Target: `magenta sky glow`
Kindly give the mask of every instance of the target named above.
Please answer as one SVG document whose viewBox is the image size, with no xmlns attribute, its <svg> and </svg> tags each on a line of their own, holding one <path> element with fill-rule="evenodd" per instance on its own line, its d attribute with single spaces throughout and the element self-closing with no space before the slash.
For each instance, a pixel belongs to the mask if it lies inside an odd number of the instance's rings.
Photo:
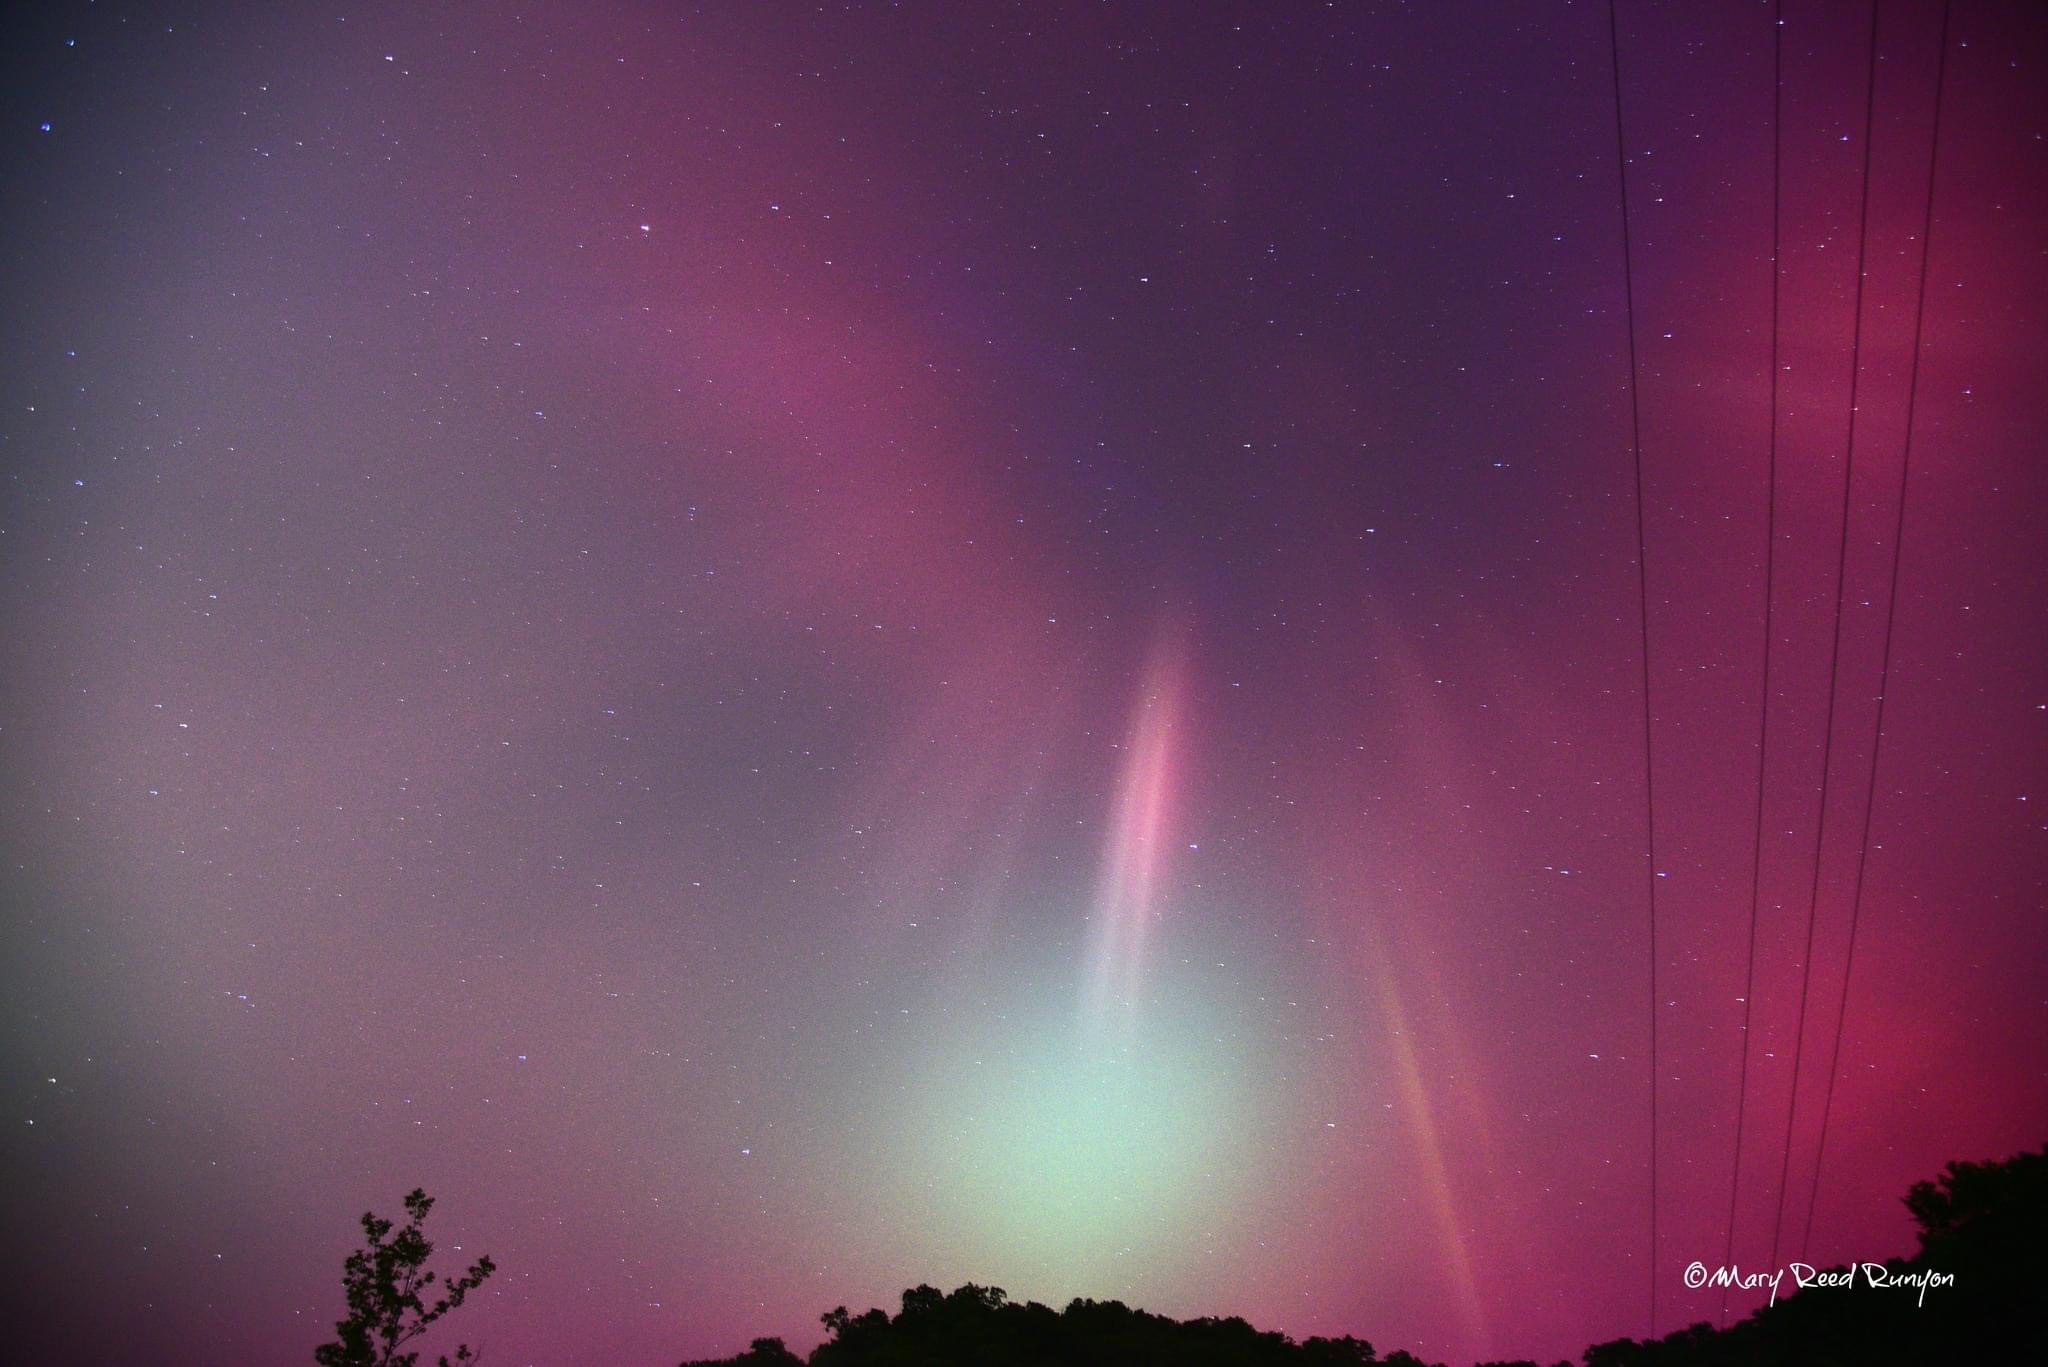
<svg viewBox="0 0 2048 1367">
<path fill-rule="evenodd" d="M 1762 693 L 1771 320 L 1772 6 L 1619 5 L 1642 421 L 1659 858 L 1646 870 L 1636 552 L 1614 115 L 1604 5 L 581 4 L 261 6 L 64 1 L 10 15 L 0 124 L 6 283 L 0 714 L 7 1310 L 32 1361 L 302 1361 L 331 1325 L 354 1215 L 425 1185 L 445 1244 L 501 1265 L 458 1331 L 503 1363 L 669 1363 L 775 1333 L 808 1347 L 822 1310 L 973 1279 L 1051 1303 L 1084 1294 L 1446 1357 L 1569 1355 L 1598 1340 L 1672 1328 L 1719 1312 L 1679 1276 L 1728 1237 Z M 2048 25 L 2036 6 L 1955 0 L 1931 241 L 1922 241 L 1940 6 L 1882 0 L 1872 140 L 1863 139 L 1868 6 L 1785 4 L 1775 637 L 1737 1259 L 1763 1265 L 1778 1210 L 1817 828 L 1820 890 L 1781 1262 L 1907 1252 L 1903 1189 L 1951 1159 L 2002 1157 L 2048 1136 L 2042 519 Z M 1840 997 L 1893 553 L 1904 556 L 1858 944 L 1810 1242 L 1802 1236 Z M 1860 379 L 1828 810 L 1819 799 L 1848 430 L 1859 190 L 1871 165 Z M 1648 1267 L 1648 874 L 1658 886 L 1659 1244 Z M 1921 251 L 1931 252 L 1904 547 L 1893 545 Z"/>
</svg>

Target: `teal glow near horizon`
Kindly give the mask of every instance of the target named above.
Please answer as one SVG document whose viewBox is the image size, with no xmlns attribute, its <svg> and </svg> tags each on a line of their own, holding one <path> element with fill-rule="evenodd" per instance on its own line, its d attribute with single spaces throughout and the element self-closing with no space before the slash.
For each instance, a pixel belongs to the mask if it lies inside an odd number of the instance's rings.
<svg viewBox="0 0 2048 1367">
<path fill-rule="evenodd" d="M 971 1256 L 1049 1277 L 1048 1292 L 1085 1295 L 1091 1286 L 1123 1279 L 1116 1263 L 1135 1254 L 1158 1257 L 1183 1239 L 1212 1228 L 1233 1194 L 1237 1154 L 1229 1132 L 1245 1098 L 1241 1059 L 1219 1042 L 1178 1038 L 1169 1029 L 1138 1029 L 1113 1035 L 1049 1021 L 1019 1035 L 1012 1047 L 956 1063 L 933 1085 L 919 1121 L 932 1135 L 926 1147 L 935 1201 Z"/>
<path fill-rule="evenodd" d="M 1032 967 L 978 982 L 971 1001 L 933 1009 L 933 1023 L 887 1072 L 889 1105 L 856 1103 L 862 1161 L 846 1180 L 860 1195 L 843 1219 L 864 1232 L 870 1256 L 899 1279 L 951 1284 L 972 1280 L 1055 1305 L 1077 1296 L 1165 1303 L 1192 1296 L 1219 1276 L 1233 1233 L 1258 1220 L 1277 1122 L 1302 1110 L 1274 1063 L 1287 1046 L 1260 1005 L 1263 988 L 1193 950 L 1203 937 L 1183 923 L 1155 943 L 1149 996 L 1105 1017 L 1088 1010 L 1093 981 L 1086 953 L 1076 946 L 1029 957 Z"/>
<path fill-rule="evenodd" d="M 437 1200 L 430 1237 L 502 1267 L 448 1326 L 505 1363 L 659 1364 L 821 1338 L 820 1312 L 973 1281 L 1052 1305 L 1078 1295 L 1464 1361 L 1560 1357 L 1646 1328 L 1645 1280 L 1661 1259 L 1666 1327 L 1718 1314 L 1721 1294 L 1682 1285 L 1689 1259 L 1756 1261 L 1812 1218 L 1811 1264 L 1906 1248 L 1908 1184 L 2048 1135 L 2042 1014 L 2048 465 L 2037 357 L 2048 353 L 2048 144 L 2037 136 L 2048 30 L 2025 5 L 1919 6 L 1830 6 L 1622 5 L 1320 5 L 463 3 L 314 6 L 12 5 L 5 362 L 0 598 L 12 665 L 0 690 L 0 958 L 8 1194 L 36 1253 L 16 1260 L 9 1346 L 26 1363 L 299 1362 L 345 1310 L 336 1273 L 361 1220 L 421 1187 Z M 1928 133 L 1938 68 L 1950 87 L 1931 212 Z"/>
</svg>

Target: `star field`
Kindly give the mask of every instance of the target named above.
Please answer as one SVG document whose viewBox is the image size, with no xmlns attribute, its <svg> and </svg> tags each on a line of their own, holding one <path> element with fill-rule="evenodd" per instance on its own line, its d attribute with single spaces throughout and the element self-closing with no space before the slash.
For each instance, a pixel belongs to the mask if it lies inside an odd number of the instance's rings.
<svg viewBox="0 0 2048 1367">
<path fill-rule="evenodd" d="M 1644 492 L 1658 864 L 1647 867 L 1628 343 L 1605 7 L 577 4 L 283 7 L 66 1 L 9 15 L 0 140 L 6 315 L 0 385 L 1 1101 L 10 1319 L 35 1361 L 246 1362 L 302 1358 L 342 1312 L 335 1276 L 358 1214 L 425 1186 L 443 1247 L 497 1259 L 459 1333 L 505 1362 L 657 1362 L 815 1336 L 819 1311 L 972 1280 L 1057 1305 L 1079 1294 L 1446 1357 L 1555 1357 L 1647 1328 L 1647 958 L 1658 962 L 1659 1327 L 1717 1315 L 1679 1272 L 1724 1246 L 1742 1061 L 1769 499 L 1776 496 L 1770 714 L 1737 1258 L 1762 1265 L 1777 1204 L 1816 846 L 1820 892 L 1787 1201 L 1804 1214 L 1841 985 L 1893 554 L 1903 556 L 1868 865 L 1825 1158 L 1807 1263 L 1908 1252 L 1910 1181 L 2039 1143 L 2045 1125 L 2042 514 L 2048 503 L 2037 357 L 2048 352 L 2042 17 L 2018 4 L 1955 2 L 1930 242 L 1922 240 L 1940 8 L 1884 0 L 1866 147 L 1867 6 L 1785 5 L 1776 490 L 1771 491 L 1772 8 L 1619 6 Z M 1819 825 L 1860 244 L 1864 308 L 1828 807 Z M 1929 274 L 1903 546 L 1893 544 L 1922 250 Z"/>
</svg>

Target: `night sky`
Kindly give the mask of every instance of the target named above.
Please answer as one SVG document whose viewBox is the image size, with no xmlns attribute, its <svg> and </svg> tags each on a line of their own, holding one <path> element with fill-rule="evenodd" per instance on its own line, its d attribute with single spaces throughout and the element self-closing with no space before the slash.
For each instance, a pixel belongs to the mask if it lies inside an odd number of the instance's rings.
<svg viewBox="0 0 2048 1367">
<path fill-rule="evenodd" d="M 356 1215 L 426 1186 L 449 1262 L 490 1252 L 503 1270 L 450 1324 L 501 1363 L 666 1363 L 778 1333 L 807 1348 L 820 1311 L 973 1280 L 1058 1306 L 1078 1294 L 1445 1356 L 1565 1355 L 1607 1338 L 1665 1331 L 1720 1311 L 1680 1275 L 1728 1239 L 1759 791 L 1772 417 L 1773 7 L 1621 1 L 1618 20 L 1640 403 L 1657 863 L 1648 863 L 1631 389 L 1609 15 L 1604 4 L 438 4 L 249 6 L 64 1 L 10 12 L 0 99 L 0 623 L 1 1019 L 8 1337 L 29 1361 L 301 1361 L 332 1328 Z M 1879 6 L 1873 138 L 1864 137 L 1871 9 L 1833 1 L 1784 5 L 1775 584 L 1737 1260 L 1765 1266 L 1788 1164 L 1780 1264 L 1908 1253 L 1904 1188 L 1952 1159 L 2003 1157 L 2048 1136 L 2048 641 L 2042 627 L 2048 329 L 2048 17 L 2034 4 L 1955 0 L 1930 238 L 1923 237 L 1942 10 L 1917 0 Z M 1857 942 L 1810 1241 L 1803 1234 L 1843 986 L 1894 553 L 1902 556 Z M 1655 881 L 1659 1245 L 1650 1259 L 1649 891 Z M 1928 271 L 1903 547 L 1894 539 L 1922 247 Z M 1830 778 L 1821 794 L 1846 477 L 1848 520 Z M 1849 419 L 1859 247 L 1866 261 L 1853 463 Z M 1787 1146 L 1802 981 L 1808 1029 Z"/>
</svg>

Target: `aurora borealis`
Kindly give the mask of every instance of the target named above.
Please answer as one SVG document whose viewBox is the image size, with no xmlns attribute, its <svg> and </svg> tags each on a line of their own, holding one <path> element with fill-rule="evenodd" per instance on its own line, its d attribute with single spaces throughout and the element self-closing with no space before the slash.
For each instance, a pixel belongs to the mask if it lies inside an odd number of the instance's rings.
<svg viewBox="0 0 2048 1367">
<path fill-rule="evenodd" d="M 972 1280 L 1056 1305 L 1078 1294 L 1447 1357 L 1565 1356 L 1598 1339 L 1673 1329 L 1720 1311 L 1681 1271 L 1720 1258 L 1728 1225 L 1755 823 L 1770 445 L 1772 6 L 1619 3 L 1642 430 L 1658 866 L 1647 870 L 1630 400 L 1607 8 L 1603 5 L 503 4 L 273 6 L 61 0 L 6 19 L 0 693 L 7 1310 L 24 1361 L 302 1361 L 341 1312 L 337 1273 L 357 1215 L 425 1186 L 442 1245 L 498 1261 L 455 1331 L 503 1363 L 658 1363 L 816 1333 L 819 1311 Z M 2004 1157 L 2048 1136 L 2042 364 L 2048 352 L 2048 21 L 2029 5 L 1954 0 L 1891 672 L 1858 939 L 1810 1247 L 1800 1247 L 1843 978 L 1900 483 L 1941 7 L 1882 0 L 1872 140 L 1863 140 L 1868 5 L 1785 3 L 1775 587 L 1756 961 L 1735 1256 L 1762 1265 L 1778 1206 L 1815 847 L 1820 890 L 1782 1262 L 1909 1252 L 1903 1189 L 1951 1159 Z M 1871 161 L 1860 379 L 1828 810 L 1820 810 L 1865 154 Z M 1648 1259 L 1647 876 L 1658 894 L 1658 1261 Z"/>
</svg>

